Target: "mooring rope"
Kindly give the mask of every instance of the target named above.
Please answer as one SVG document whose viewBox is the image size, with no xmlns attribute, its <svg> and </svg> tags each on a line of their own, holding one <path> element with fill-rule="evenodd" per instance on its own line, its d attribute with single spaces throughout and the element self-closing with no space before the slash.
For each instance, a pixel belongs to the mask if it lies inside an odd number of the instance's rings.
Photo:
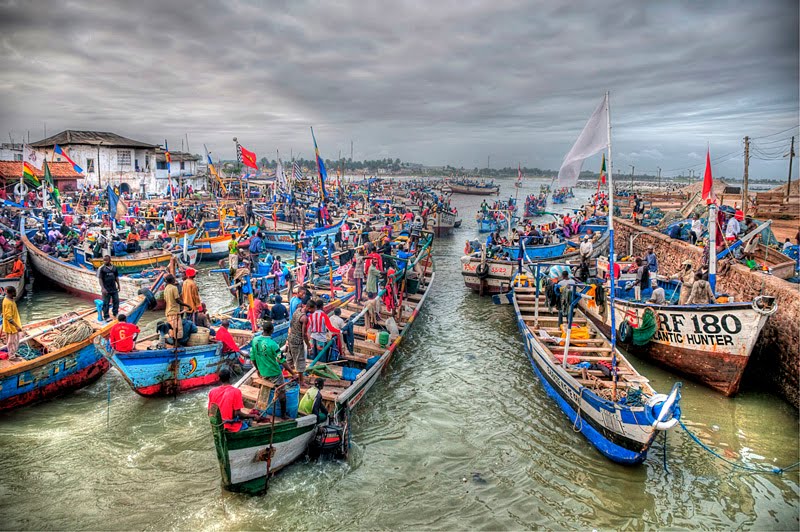
<svg viewBox="0 0 800 532">
<path fill-rule="evenodd" d="M 759 473 L 768 473 L 781 474 L 794 468 L 800 466 L 800 461 L 786 467 L 781 468 L 772 466 L 769 470 L 763 467 L 752 466 L 745 464 L 735 462 L 726 458 L 711 448 L 699 439 L 695 434 L 691 432 L 680 419 L 679 423 L 682 428 L 690 437 L 690 438 L 702 448 L 717 458 L 725 462 L 734 468 Z M 666 449 L 665 451 L 665 468 L 666 466 Z"/>
</svg>

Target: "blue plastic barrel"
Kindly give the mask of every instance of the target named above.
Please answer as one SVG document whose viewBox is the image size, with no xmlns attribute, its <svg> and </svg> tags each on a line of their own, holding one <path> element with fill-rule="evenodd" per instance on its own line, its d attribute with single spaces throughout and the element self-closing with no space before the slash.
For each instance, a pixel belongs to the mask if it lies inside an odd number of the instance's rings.
<svg viewBox="0 0 800 532">
<path fill-rule="evenodd" d="M 288 412 L 288 416 L 281 411 L 280 402 L 276 402 L 273 407 L 270 407 L 267 411 L 268 414 L 273 415 L 273 410 L 275 411 L 275 415 L 286 418 L 296 418 L 298 414 L 299 403 L 300 399 L 300 388 L 298 384 L 294 383 L 289 385 L 285 388 L 286 400 L 286 407 Z M 271 390 L 269 397 L 269 403 L 272 403 L 273 399 L 274 390 Z"/>
</svg>

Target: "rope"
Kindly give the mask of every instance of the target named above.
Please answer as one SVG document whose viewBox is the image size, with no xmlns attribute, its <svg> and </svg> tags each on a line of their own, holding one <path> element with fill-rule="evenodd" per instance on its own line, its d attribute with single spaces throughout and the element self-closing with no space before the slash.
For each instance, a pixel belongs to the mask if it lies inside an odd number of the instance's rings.
<svg viewBox="0 0 800 532">
<path fill-rule="evenodd" d="M 574 432 L 582 432 L 582 423 L 581 414 L 582 410 L 581 408 L 582 400 L 582 396 L 584 391 L 587 387 L 581 387 L 577 407 L 577 412 L 575 420 L 572 428 Z M 564 353 L 563 357 L 567 357 L 566 353 Z M 580 420 L 580 425 L 577 424 Z"/>
<path fill-rule="evenodd" d="M 93 327 L 83 319 L 77 321 L 60 331 L 57 337 L 54 338 L 49 347 L 51 351 L 59 349 L 67 345 L 80 342 L 90 337 L 94 332 Z"/>
<path fill-rule="evenodd" d="M 731 461 L 712 449 L 704 443 L 693 433 L 687 428 L 683 421 L 679 420 L 678 422 L 683 430 L 688 434 L 690 438 L 702 448 L 717 458 L 732 466 L 732 468 L 759 473 L 768 473 L 781 474 L 794 468 L 800 466 L 800 461 L 786 467 L 781 468 L 777 467 L 772 467 L 768 469 L 761 467 L 752 466 Z"/>
</svg>

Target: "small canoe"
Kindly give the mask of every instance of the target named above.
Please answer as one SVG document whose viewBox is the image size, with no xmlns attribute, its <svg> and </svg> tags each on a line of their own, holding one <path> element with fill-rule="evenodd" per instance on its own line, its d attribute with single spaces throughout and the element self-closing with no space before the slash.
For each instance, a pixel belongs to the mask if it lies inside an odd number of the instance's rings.
<svg viewBox="0 0 800 532">
<path fill-rule="evenodd" d="M 146 250 L 118 256 L 111 256 L 111 263 L 116 266 L 121 275 L 138 273 L 144 270 L 166 267 L 174 255 L 183 258 L 183 250 L 179 248 L 171 251 L 154 249 Z M 198 249 L 193 247 L 187 249 L 187 264 L 192 265 L 197 261 L 198 253 Z M 104 263 L 102 259 L 89 258 L 88 260 L 96 270 Z"/>
</svg>

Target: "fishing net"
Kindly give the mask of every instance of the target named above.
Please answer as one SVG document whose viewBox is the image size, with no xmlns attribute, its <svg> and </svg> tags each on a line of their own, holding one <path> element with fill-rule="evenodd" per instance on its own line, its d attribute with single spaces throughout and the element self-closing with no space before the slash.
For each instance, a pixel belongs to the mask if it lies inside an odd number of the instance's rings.
<svg viewBox="0 0 800 532">
<path fill-rule="evenodd" d="M 639 326 L 633 329 L 633 334 L 632 341 L 634 345 L 639 346 L 647 345 L 655 334 L 658 328 L 658 319 L 654 311 L 650 308 L 646 308 L 642 316 L 639 321 Z"/>
<path fill-rule="evenodd" d="M 49 348 L 51 351 L 59 349 L 67 345 L 80 342 L 88 338 L 93 334 L 94 330 L 92 326 L 84 320 L 80 320 L 66 327 L 58 333 L 50 343 Z"/>
</svg>

